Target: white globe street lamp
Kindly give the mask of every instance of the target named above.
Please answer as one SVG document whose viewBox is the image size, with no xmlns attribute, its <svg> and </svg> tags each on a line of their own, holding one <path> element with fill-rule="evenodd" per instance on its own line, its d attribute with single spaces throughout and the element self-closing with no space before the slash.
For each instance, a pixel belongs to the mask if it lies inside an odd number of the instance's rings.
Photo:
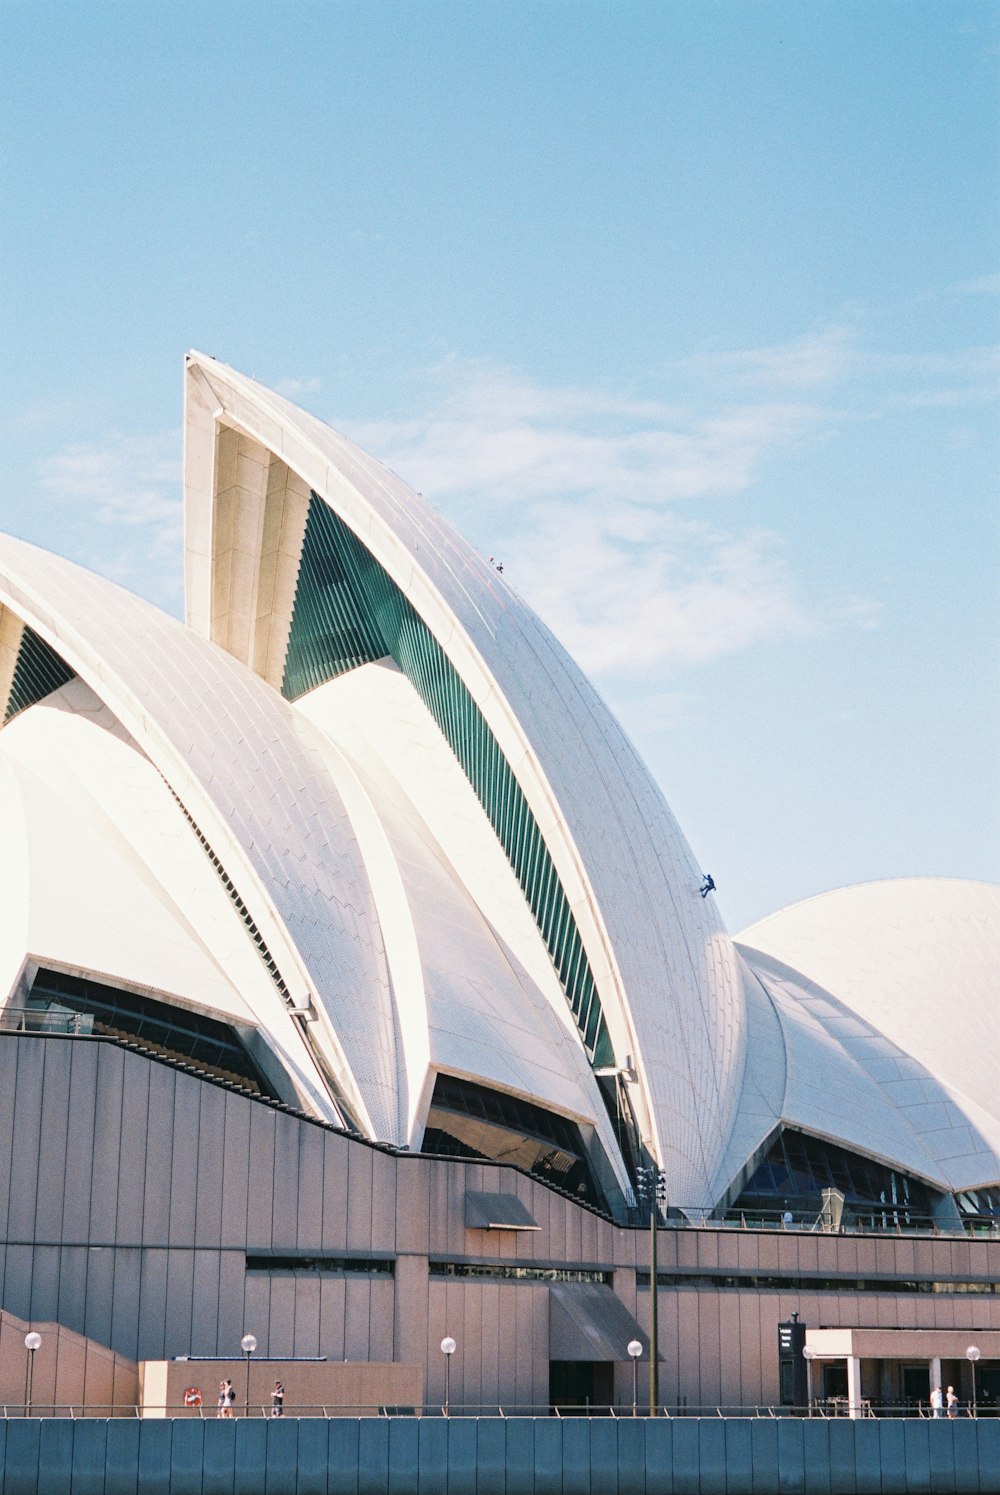
<svg viewBox="0 0 1000 1495">
<path fill-rule="evenodd" d="M 440 1348 L 445 1357 L 446 1379 L 445 1398 L 443 1412 L 446 1417 L 450 1415 L 450 1370 L 451 1358 L 458 1347 L 454 1337 L 447 1336 L 441 1340 Z"/>
<path fill-rule="evenodd" d="M 35 1354 L 40 1347 L 42 1342 L 40 1334 L 35 1331 L 30 1331 L 25 1335 L 24 1342 L 25 1347 L 28 1352 L 26 1371 L 25 1406 L 25 1417 L 29 1416 L 31 1412 L 33 1377 L 33 1362 Z"/>
<path fill-rule="evenodd" d="M 632 1360 L 633 1376 L 633 1388 L 632 1411 L 633 1418 L 637 1416 L 637 1365 L 638 1359 L 642 1354 L 642 1343 L 634 1339 L 627 1344 L 627 1351 Z"/>
<path fill-rule="evenodd" d="M 973 1417 L 977 1417 L 976 1367 L 976 1364 L 980 1358 L 981 1350 L 976 1346 L 969 1346 L 966 1351 L 966 1357 L 970 1363 L 972 1374 L 972 1411 Z"/>
<path fill-rule="evenodd" d="M 241 1340 L 241 1347 L 246 1357 L 247 1366 L 246 1375 L 245 1416 L 249 1417 L 250 1399 L 250 1364 L 252 1355 L 257 1349 L 257 1339 L 252 1333 L 246 1333 Z"/>
</svg>

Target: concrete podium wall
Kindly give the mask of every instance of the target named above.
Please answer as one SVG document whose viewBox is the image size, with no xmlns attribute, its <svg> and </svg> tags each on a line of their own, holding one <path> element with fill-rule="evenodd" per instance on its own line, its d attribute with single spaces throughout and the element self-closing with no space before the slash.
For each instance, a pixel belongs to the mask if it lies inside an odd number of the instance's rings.
<svg viewBox="0 0 1000 1495">
<path fill-rule="evenodd" d="M 189 1354 L 237 1359 L 243 1333 L 256 1335 L 259 1354 L 423 1365 L 425 1401 L 440 1405 L 444 1396 L 443 1336 L 456 1338 L 451 1387 L 452 1405 L 529 1409 L 547 1406 L 549 1365 L 548 1287 L 544 1281 L 437 1275 L 435 1261 L 599 1269 L 613 1274 L 613 1292 L 646 1331 L 651 1294 L 635 1282 L 647 1264 L 648 1232 L 619 1227 L 518 1171 L 485 1163 L 394 1155 L 103 1040 L 5 1033 L 0 1035 L 0 1305 L 27 1322 L 58 1322 L 131 1360 L 162 1360 Z M 923 1278 L 962 1283 L 1000 1279 L 1000 1241 L 703 1229 L 664 1229 L 659 1236 L 659 1271 L 686 1277 L 685 1287 L 660 1289 L 661 1399 L 672 1407 L 750 1407 L 778 1401 L 777 1323 L 795 1311 L 811 1326 L 1000 1331 L 1000 1294 L 856 1292 L 855 1278 Z M 465 1226 L 466 1191 L 513 1193 L 540 1226 L 535 1232 L 489 1231 Z M 392 1272 L 248 1272 L 247 1254 L 297 1254 L 391 1260 Z M 785 1288 L 719 1288 L 719 1278 L 798 1278 Z M 631 1371 L 623 1345 L 615 1392 L 619 1406 L 631 1405 Z M 645 1368 L 640 1366 L 639 1397 L 646 1398 Z"/>
<path fill-rule="evenodd" d="M 0 1461 L 3 1495 L 222 1495 L 429 1495 L 792 1495 L 907 1495 L 933 1491 L 940 1495 L 995 1495 L 1000 1464 L 1000 1420 L 945 1422 L 876 1420 L 860 1423 L 799 1420 L 493 1419 L 394 1418 L 151 1422 L 35 1420 L 0 1422 Z"/>
</svg>

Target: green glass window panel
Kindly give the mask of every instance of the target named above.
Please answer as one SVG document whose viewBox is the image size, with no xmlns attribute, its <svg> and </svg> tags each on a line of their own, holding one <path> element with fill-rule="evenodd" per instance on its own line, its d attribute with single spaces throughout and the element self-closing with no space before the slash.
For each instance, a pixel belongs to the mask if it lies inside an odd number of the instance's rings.
<svg viewBox="0 0 1000 1495">
<path fill-rule="evenodd" d="M 4 725 L 21 711 L 43 699 L 74 677 L 75 672 L 29 627 L 25 626 L 23 630 L 4 719 Z"/>
<path fill-rule="evenodd" d="M 314 499 L 309 507 L 282 689 L 286 698 L 292 700 L 341 673 L 384 656 L 387 652 L 360 599 L 343 571 L 336 527 L 343 528 L 327 504 Z"/>
<path fill-rule="evenodd" d="M 593 1063 L 598 1066 L 614 1063 L 613 1052 L 580 935 L 563 889 L 528 803 L 488 724 L 445 653 L 407 599 L 359 539 L 315 493 L 310 504 L 282 689 L 290 701 L 351 668 L 389 656 L 410 680 L 446 738 L 488 816 L 527 899 Z"/>
</svg>

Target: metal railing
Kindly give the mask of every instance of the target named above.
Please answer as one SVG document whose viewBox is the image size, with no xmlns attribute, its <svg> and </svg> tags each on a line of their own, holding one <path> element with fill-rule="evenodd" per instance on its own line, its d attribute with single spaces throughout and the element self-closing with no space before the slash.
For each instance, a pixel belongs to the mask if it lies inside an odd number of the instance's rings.
<svg viewBox="0 0 1000 1495">
<path fill-rule="evenodd" d="M 598 1417 L 620 1419 L 650 1416 L 648 1403 L 583 1404 L 455 1404 L 409 1404 L 363 1403 L 286 1404 L 280 1413 L 268 1403 L 251 1403 L 249 1417 L 259 1419 L 288 1418 L 377 1418 L 412 1417 L 485 1419 Z M 166 1404 L 100 1403 L 33 1403 L 28 1411 L 23 1403 L 0 1404 L 0 1419 L 91 1418 L 236 1420 L 247 1415 L 242 1404 L 222 1414 L 214 1403 L 193 1407 L 177 1403 Z M 808 1406 L 703 1404 L 660 1404 L 655 1415 L 668 1419 L 695 1418 L 769 1420 L 796 1418 L 838 1419 L 852 1416 L 846 1397 L 812 1401 Z M 1000 1416 L 1000 1406 L 963 1405 L 950 1414 L 940 1410 L 937 1417 L 926 1402 L 880 1404 L 864 1398 L 857 1404 L 856 1417 L 949 1420 Z"/>
</svg>

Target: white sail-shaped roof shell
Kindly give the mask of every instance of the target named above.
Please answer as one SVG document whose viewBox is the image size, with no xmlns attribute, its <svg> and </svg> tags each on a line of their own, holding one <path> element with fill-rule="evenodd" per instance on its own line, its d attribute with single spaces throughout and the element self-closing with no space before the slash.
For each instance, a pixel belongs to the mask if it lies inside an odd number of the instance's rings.
<svg viewBox="0 0 1000 1495">
<path fill-rule="evenodd" d="M 580 930 L 618 1063 L 630 1056 L 639 1075 L 633 1100 L 647 1141 L 666 1173 L 671 1197 L 682 1201 L 707 1197 L 725 1149 L 745 1055 L 744 1004 L 737 958 L 712 901 L 699 897 L 700 871 L 661 793 L 608 709 L 570 658 L 513 588 L 435 510 L 392 473 L 315 418 L 214 360 L 193 353 L 188 360 L 186 458 L 188 619 L 191 625 L 255 660 L 262 674 L 287 618 L 289 600 L 281 596 L 282 552 L 263 535 L 263 496 L 274 460 L 332 507 L 403 593 L 446 653 L 500 745 L 537 821 Z M 220 445 L 220 432 L 236 432 L 243 444 Z"/>
</svg>

